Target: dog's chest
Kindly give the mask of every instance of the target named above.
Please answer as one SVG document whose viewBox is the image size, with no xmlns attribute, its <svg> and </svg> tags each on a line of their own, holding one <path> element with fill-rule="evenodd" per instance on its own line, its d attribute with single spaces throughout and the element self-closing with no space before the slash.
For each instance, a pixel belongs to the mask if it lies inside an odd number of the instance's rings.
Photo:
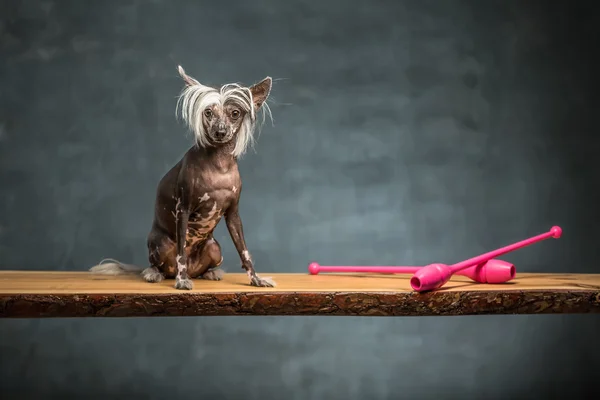
<svg viewBox="0 0 600 400">
<path fill-rule="evenodd" d="M 214 190 L 200 191 L 197 195 L 193 209 L 188 221 L 188 227 L 186 240 L 190 246 L 200 241 L 206 240 L 210 234 L 215 228 L 223 216 L 227 208 L 234 199 L 237 189 L 233 186 L 230 188 L 225 188 Z"/>
</svg>

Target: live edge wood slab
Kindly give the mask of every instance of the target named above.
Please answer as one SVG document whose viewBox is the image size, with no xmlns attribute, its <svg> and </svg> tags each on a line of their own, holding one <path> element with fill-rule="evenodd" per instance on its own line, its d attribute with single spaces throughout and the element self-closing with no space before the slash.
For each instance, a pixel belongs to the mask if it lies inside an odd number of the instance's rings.
<svg viewBox="0 0 600 400">
<path fill-rule="evenodd" d="M 99 276 L 84 272 L 0 271 L 0 317 L 7 318 L 191 316 L 272 315 L 373 316 L 445 316 L 456 315 L 600 313 L 600 274 L 549 274 L 519 273 L 513 282 L 499 285 L 481 285 L 461 277 L 454 278 L 440 291 L 419 294 L 409 289 L 409 275 L 332 274 L 312 276 L 308 274 L 262 274 L 271 277 L 279 284 L 276 288 L 258 288 L 249 286 L 247 276 L 242 273 L 225 274 L 223 282 L 196 280 L 193 291 L 178 291 L 173 288 L 173 279 L 156 284 L 145 283 L 139 276 Z"/>
</svg>

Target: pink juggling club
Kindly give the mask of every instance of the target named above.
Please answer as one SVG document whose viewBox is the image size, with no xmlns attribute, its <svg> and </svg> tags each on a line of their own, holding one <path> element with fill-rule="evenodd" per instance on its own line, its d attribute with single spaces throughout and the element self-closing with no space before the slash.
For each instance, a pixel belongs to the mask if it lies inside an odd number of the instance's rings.
<svg viewBox="0 0 600 400">
<path fill-rule="evenodd" d="M 514 265 L 493 258 L 552 237 L 556 239 L 561 238 L 562 230 L 559 226 L 554 226 L 547 232 L 469 259 L 452 265 L 437 263 L 431 264 L 424 267 L 339 267 L 323 266 L 313 263 L 308 267 L 311 274 L 321 272 L 368 272 L 391 273 L 415 273 L 410 281 L 411 287 L 416 291 L 420 292 L 438 289 L 448 282 L 454 274 L 466 276 L 480 283 L 503 283 L 513 278 L 515 274 Z"/>
<path fill-rule="evenodd" d="M 478 283 L 488 283 L 493 284 L 504 283 L 513 279 L 516 273 L 514 265 L 505 261 L 496 259 L 491 259 L 486 262 L 457 271 L 455 275 L 465 276 Z M 321 272 L 362 273 L 403 274 L 413 274 L 423 268 L 422 266 L 322 266 L 317 263 L 311 263 L 308 268 L 310 274 L 315 275 Z"/>
</svg>

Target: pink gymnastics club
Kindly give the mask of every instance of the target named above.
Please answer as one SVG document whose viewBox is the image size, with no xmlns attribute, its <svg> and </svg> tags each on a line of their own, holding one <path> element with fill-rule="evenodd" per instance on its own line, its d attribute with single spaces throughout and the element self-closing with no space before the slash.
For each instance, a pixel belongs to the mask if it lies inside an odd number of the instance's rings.
<svg viewBox="0 0 600 400">
<path fill-rule="evenodd" d="M 428 291 L 440 288 L 450 279 L 453 274 L 470 267 L 490 260 L 494 257 L 514 251 L 521 248 L 546 239 L 552 237 L 556 239 L 561 238 L 562 230 L 559 226 L 554 226 L 547 232 L 521 241 L 461 262 L 449 266 L 444 264 L 437 263 L 431 264 L 418 270 L 413 276 L 410 281 L 411 286 L 414 290 L 419 292 Z"/>
<path fill-rule="evenodd" d="M 563 230 L 558 226 L 554 226 L 547 232 L 530 238 L 455 264 L 451 266 L 439 263 L 431 264 L 424 267 L 398 267 L 395 273 L 415 273 L 410 281 L 411 287 L 416 291 L 421 292 L 441 288 L 455 274 L 465 275 L 474 280 L 480 282 L 484 281 L 488 283 L 502 283 L 502 280 L 507 281 L 506 277 L 514 277 L 514 266 L 508 263 L 493 258 L 513 251 L 551 237 L 559 239 Z M 308 266 L 311 274 L 322 272 L 375 272 L 392 273 L 391 267 L 354 267 L 323 267 L 313 263 Z"/>
<path fill-rule="evenodd" d="M 504 283 L 513 279 L 516 273 L 514 265 L 502 260 L 493 259 L 464 269 L 456 272 L 455 274 L 467 277 L 476 282 L 495 284 Z M 345 273 L 349 272 L 366 273 L 401 274 L 413 274 L 425 267 L 413 266 L 322 266 L 317 263 L 311 263 L 308 268 L 310 274 L 315 275 L 321 272 L 340 272 Z"/>
</svg>

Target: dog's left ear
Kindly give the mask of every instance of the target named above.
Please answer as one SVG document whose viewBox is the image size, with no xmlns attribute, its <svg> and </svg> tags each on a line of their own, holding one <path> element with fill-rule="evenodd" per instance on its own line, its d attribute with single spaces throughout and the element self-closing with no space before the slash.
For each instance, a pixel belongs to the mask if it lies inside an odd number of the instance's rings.
<svg viewBox="0 0 600 400">
<path fill-rule="evenodd" d="M 253 85 L 249 88 L 252 94 L 255 110 L 258 110 L 264 103 L 267 99 L 270 93 L 272 85 L 272 77 L 267 77 L 259 82 Z"/>
<path fill-rule="evenodd" d="M 197 80 L 188 75 L 187 75 L 185 71 L 181 65 L 178 65 L 178 72 L 181 77 L 188 86 L 201 85 Z"/>
</svg>

